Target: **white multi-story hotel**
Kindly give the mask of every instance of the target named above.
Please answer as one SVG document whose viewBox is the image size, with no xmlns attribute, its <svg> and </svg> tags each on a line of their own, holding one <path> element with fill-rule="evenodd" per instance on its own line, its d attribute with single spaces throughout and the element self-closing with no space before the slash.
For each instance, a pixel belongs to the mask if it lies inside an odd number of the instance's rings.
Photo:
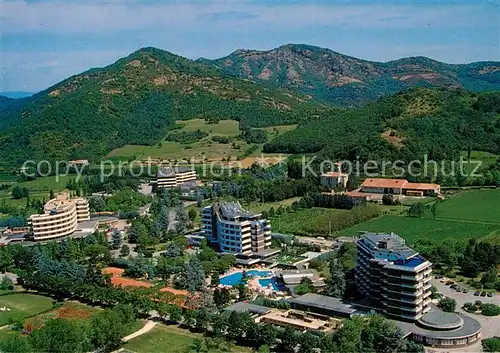
<svg viewBox="0 0 500 353">
<path fill-rule="evenodd" d="M 31 215 L 29 221 L 32 229 L 34 240 L 48 240 L 66 236 L 72 234 L 77 228 L 78 222 L 89 221 L 90 217 L 89 206 L 87 200 L 83 198 L 73 199 L 69 199 L 67 195 L 61 194 L 46 203 L 44 207 L 44 214 L 39 214 Z"/>
<path fill-rule="evenodd" d="M 261 213 L 252 213 L 244 210 L 238 202 L 218 202 L 210 206 L 208 206 L 202 209 L 201 214 L 202 232 L 209 242 L 217 247 L 222 252 L 246 256 L 250 256 L 254 254 L 261 254 L 271 246 L 271 226 L 269 221 L 262 218 Z"/>
<path fill-rule="evenodd" d="M 431 309 L 430 305 L 432 264 L 406 245 L 404 239 L 393 233 L 389 234 L 383 233 L 366 233 L 361 236 L 357 243 L 357 254 L 355 274 L 358 290 L 380 308 L 386 315 L 401 319 L 413 321 L 417 320 Z"/>
<path fill-rule="evenodd" d="M 160 167 L 157 172 L 156 183 L 157 188 L 174 188 L 183 186 L 191 183 L 195 183 L 197 178 L 196 172 L 190 168 L 184 167 Z"/>
</svg>

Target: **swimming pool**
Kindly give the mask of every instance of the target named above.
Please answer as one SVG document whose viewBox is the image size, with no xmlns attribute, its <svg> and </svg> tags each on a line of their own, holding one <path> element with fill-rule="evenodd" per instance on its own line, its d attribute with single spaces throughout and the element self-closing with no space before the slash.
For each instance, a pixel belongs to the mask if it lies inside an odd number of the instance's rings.
<svg viewBox="0 0 500 353">
<path fill-rule="evenodd" d="M 242 280 L 242 272 L 236 272 L 229 275 L 220 278 L 220 284 L 224 285 L 233 286 L 244 283 Z M 272 276 L 272 272 L 268 271 L 250 270 L 248 271 L 246 271 L 246 272 L 248 276 L 261 277 L 268 277 Z"/>
<path fill-rule="evenodd" d="M 281 291 L 282 289 L 281 285 L 278 282 L 275 276 L 271 278 L 261 279 L 258 280 L 260 286 L 266 288 L 267 288 L 270 283 L 271 285 L 273 290 L 276 291 Z"/>
</svg>

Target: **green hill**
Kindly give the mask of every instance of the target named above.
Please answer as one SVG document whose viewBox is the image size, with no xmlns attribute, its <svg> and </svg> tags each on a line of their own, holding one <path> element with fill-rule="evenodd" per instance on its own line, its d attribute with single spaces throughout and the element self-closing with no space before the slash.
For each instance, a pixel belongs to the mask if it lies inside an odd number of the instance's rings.
<svg viewBox="0 0 500 353">
<path fill-rule="evenodd" d="M 443 89 L 415 88 L 408 91 L 382 98 L 361 108 L 349 110 L 332 115 L 328 118 L 318 119 L 301 124 L 296 130 L 288 132 L 264 146 L 264 152 L 297 153 L 311 153 L 321 151 L 335 158 L 354 160 L 359 156 L 361 160 L 385 158 L 410 160 L 416 158 L 421 159 L 425 153 L 429 153 L 429 158 L 439 160 L 451 160 L 457 158 L 460 151 L 467 150 L 479 150 L 500 154 L 500 93 L 473 93 L 461 89 L 451 90 Z"/>
<path fill-rule="evenodd" d="M 235 119 L 247 126 L 258 127 L 295 123 L 317 116 L 330 109 L 305 97 L 287 91 L 264 87 L 248 81 L 227 76 L 218 70 L 155 48 L 144 48 L 104 68 L 94 69 L 69 78 L 31 97 L 18 100 L 2 99 L 0 106 L 0 160 L 5 163 L 18 165 L 27 159 L 52 159 L 99 158 L 115 148 L 130 144 L 143 145 L 153 145 L 165 136 L 167 132 L 174 127 L 175 121 L 198 117 L 212 119 Z"/>
<path fill-rule="evenodd" d="M 199 61 L 218 68 L 233 76 L 248 79 L 274 87 L 286 87 L 312 96 L 317 99 L 343 106 L 356 106 L 375 100 L 384 95 L 391 94 L 416 86 L 463 88 L 474 91 L 491 90 L 500 91 L 500 62 L 479 62 L 461 65 L 453 65 L 440 62 L 424 57 L 410 57 L 384 63 L 358 59 L 326 49 L 307 45 L 289 44 L 269 51 L 245 50 L 238 50 L 228 56 L 215 60 L 199 59 Z"/>
</svg>

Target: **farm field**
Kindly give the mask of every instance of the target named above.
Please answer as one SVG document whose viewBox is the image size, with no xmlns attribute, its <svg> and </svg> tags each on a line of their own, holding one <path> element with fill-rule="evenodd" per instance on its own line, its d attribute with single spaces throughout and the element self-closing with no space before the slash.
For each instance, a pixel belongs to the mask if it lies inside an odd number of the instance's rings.
<svg viewBox="0 0 500 353">
<path fill-rule="evenodd" d="M 151 331 L 133 339 L 124 345 L 124 350 L 136 353 L 152 353 L 161 352 L 182 353 L 186 351 L 196 338 L 202 339 L 204 336 L 173 326 L 167 326 L 163 324 L 157 324 Z M 230 351 L 234 353 L 243 353 L 252 352 L 248 348 L 236 346 Z"/>
<path fill-rule="evenodd" d="M 288 213 L 284 213 L 278 216 L 271 218 L 271 223 L 272 231 L 275 232 L 288 234 L 307 235 L 316 235 L 320 234 L 324 236 L 328 233 L 329 222 L 333 215 L 349 211 L 344 210 L 319 208 L 311 208 Z"/>
<path fill-rule="evenodd" d="M 179 131 L 191 132 L 199 130 L 210 134 L 206 137 L 193 143 L 187 144 L 170 141 L 162 141 L 158 144 L 154 146 L 147 146 L 127 145 L 112 151 L 107 155 L 108 158 L 129 159 L 146 159 L 150 157 L 153 159 L 168 159 L 172 160 L 187 159 L 192 159 L 201 160 L 205 158 L 212 161 L 216 161 L 230 157 L 235 161 L 238 157 L 242 157 L 245 153 L 252 145 L 236 137 L 240 134 L 238 127 L 238 122 L 234 120 L 222 120 L 216 124 L 207 124 L 204 119 L 192 119 L 185 121 L 179 121 L 176 123 L 184 125 Z M 297 125 L 283 125 L 279 126 L 260 128 L 267 133 L 270 140 L 288 131 L 295 129 Z M 210 140 L 215 136 L 221 136 L 232 137 L 234 142 L 239 148 L 234 148 L 233 143 L 224 144 Z M 257 149 L 248 155 L 250 156 L 257 156 L 261 154 L 263 144 L 257 144 Z"/>
<path fill-rule="evenodd" d="M 336 233 L 339 236 L 353 236 L 358 235 L 360 231 L 383 232 L 394 232 L 406 239 L 409 244 L 413 244 L 418 240 L 422 239 L 440 241 L 447 239 L 464 240 L 472 238 L 480 239 L 487 236 L 497 230 L 500 226 L 492 224 L 473 223 L 467 222 L 447 220 L 441 220 L 426 218 L 416 218 L 404 216 L 392 216 L 388 215 L 361 223 Z"/>
<path fill-rule="evenodd" d="M 437 217 L 443 219 L 449 219 L 464 220 L 482 222 L 496 223 L 500 226 L 500 189 L 495 189 L 493 190 L 473 190 L 462 192 L 443 201 L 438 204 Z"/>
<path fill-rule="evenodd" d="M 0 307 L 6 307 L 11 309 L 12 311 L 0 312 L 0 326 L 8 324 L 11 319 L 17 320 L 26 318 L 48 310 L 53 307 L 53 301 L 51 298 L 27 293 L 14 293 L 0 296 Z"/>
</svg>

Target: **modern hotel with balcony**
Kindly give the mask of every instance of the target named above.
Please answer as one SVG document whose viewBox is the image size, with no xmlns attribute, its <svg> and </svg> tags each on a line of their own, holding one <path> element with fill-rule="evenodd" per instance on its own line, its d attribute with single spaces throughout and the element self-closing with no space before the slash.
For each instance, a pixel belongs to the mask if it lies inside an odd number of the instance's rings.
<svg viewBox="0 0 500 353">
<path fill-rule="evenodd" d="M 211 245 L 215 247 L 221 252 L 235 254 L 241 260 L 247 259 L 247 262 L 241 261 L 239 262 L 251 264 L 250 257 L 263 257 L 270 256 L 271 252 L 267 249 L 271 246 L 271 226 L 269 220 L 263 219 L 261 213 L 254 213 L 244 210 L 239 202 L 218 202 L 210 206 L 203 208 L 201 212 L 201 222 L 203 234 Z"/>
<path fill-rule="evenodd" d="M 89 221 L 90 217 L 89 206 L 87 200 L 82 198 L 74 199 L 69 199 L 67 195 L 61 194 L 46 203 L 44 207 L 44 214 L 39 214 L 31 215 L 29 220 L 32 230 L 34 240 L 48 240 L 63 237 L 74 233 L 78 226 L 79 222 Z"/>
<path fill-rule="evenodd" d="M 432 264 L 406 245 L 404 239 L 395 234 L 378 233 L 364 233 L 357 242 L 357 254 L 355 275 L 358 290 L 380 308 L 386 315 L 402 320 L 415 321 L 430 310 L 431 278 Z"/>
</svg>

